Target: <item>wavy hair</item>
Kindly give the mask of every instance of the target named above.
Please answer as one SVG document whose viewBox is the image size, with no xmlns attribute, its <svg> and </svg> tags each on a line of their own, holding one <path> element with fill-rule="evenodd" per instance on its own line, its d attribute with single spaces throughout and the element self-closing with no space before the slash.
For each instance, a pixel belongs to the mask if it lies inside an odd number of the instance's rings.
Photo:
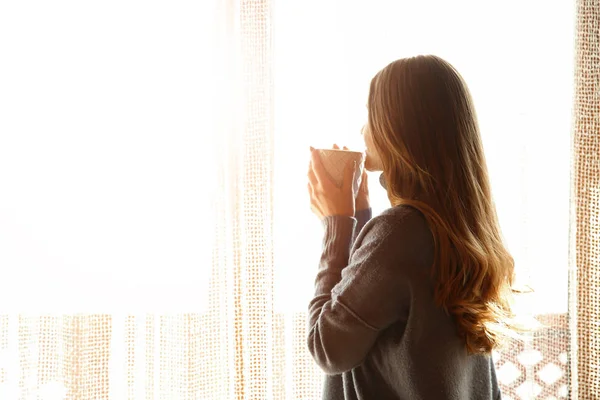
<svg viewBox="0 0 600 400">
<path fill-rule="evenodd" d="M 453 66 L 439 57 L 428 55 L 397 60 L 386 66 L 371 81 L 368 103 L 368 128 L 376 151 L 380 159 L 389 199 L 393 206 L 402 204 L 411 206 L 422 212 L 427 220 L 435 241 L 435 254 L 432 272 L 435 283 L 434 297 L 437 305 L 443 308 L 455 321 L 458 332 L 470 353 L 488 353 L 499 345 L 507 335 L 518 329 L 513 323 L 510 299 L 513 293 L 514 261 L 503 242 L 493 199 L 477 120 L 471 96 L 463 79 Z"/>
</svg>

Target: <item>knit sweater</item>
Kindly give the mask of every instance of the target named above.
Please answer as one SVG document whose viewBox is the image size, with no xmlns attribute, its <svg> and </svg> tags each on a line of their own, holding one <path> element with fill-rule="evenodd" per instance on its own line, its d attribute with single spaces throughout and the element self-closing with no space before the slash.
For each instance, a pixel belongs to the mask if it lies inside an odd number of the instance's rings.
<svg viewBox="0 0 600 400">
<path fill-rule="evenodd" d="M 400 399 L 405 400 L 497 400 L 501 397 L 492 360 L 488 355 L 468 355 L 463 341 L 459 339 L 453 319 L 434 303 L 432 278 L 430 273 L 434 255 L 434 241 L 424 216 L 417 210 L 408 206 L 396 206 L 371 219 L 371 210 L 362 210 L 355 218 L 338 216 L 323 219 L 325 230 L 323 251 L 315 284 L 315 295 L 309 306 L 309 323 L 308 346 L 313 358 L 325 373 L 323 400 L 359 399 L 374 400 Z"/>
</svg>

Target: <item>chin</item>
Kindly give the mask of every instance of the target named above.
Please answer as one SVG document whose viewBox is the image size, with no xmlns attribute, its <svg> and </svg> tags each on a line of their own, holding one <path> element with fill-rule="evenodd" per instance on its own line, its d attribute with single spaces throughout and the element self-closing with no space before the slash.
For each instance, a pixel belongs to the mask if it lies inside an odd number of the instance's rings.
<svg viewBox="0 0 600 400">
<path fill-rule="evenodd" d="M 378 165 L 376 164 L 379 164 L 372 161 L 374 160 L 367 155 L 366 159 L 365 160 L 365 165 L 364 167 L 367 171 L 372 172 L 383 171 L 383 169 Z"/>
</svg>

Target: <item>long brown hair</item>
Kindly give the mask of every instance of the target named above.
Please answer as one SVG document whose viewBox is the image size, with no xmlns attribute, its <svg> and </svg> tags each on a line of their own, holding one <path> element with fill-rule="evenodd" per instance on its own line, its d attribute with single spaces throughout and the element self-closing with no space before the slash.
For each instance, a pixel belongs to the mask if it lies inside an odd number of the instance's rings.
<svg viewBox="0 0 600 400">
<path fill-rule="evenodd" d="M 447 62 L 436 56 L 418 56 L 392 62 L 377 74 L 371 82 L 368 104 L 368 128 L 381 163 L 390 201 L 393 206 L 403 204 L 412 206 L 421 211 L 427 219 L 435 241 L 435 255 L 433 269 L 436 303 L 452 316 L 469 353 L 490 353 L 511 330 L 512 313 L 510 303 L 514 272 L 514 260 L 504 245 L 491 192 L 487 169 L 476 116 L 470 93 L 460 74 Z"/>
</svg>

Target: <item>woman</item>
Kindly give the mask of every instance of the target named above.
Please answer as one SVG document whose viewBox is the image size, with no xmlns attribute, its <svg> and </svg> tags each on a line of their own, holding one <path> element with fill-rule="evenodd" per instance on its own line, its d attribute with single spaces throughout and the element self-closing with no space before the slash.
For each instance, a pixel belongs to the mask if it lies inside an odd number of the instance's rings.
<svg viewBox="0 0 600 400">
<path fill-rule="evenodd" d="M 345 184 L 339 189 L 329 181 L 316 152 L 312 152 L 309 182 L 312 209 L 322 219 L 325 229 L 324 247 L 316 280 L 316 294 L 310 305 L 308 346 L 316 362 L 327 373 L 323 399 L 412 399 L 497 399 L 501 398 L 490 353 L 513 327 L 509 300 L 512 290 L 514 263 L 503 243 L 494 206 L 475 112 L 468 89 L 458 72 L 448 63 L 436 56 L 420 56 L 395 61 L 379 72 L 371 82 L 368 104 L 368 122 L 363 131 L 366 148 L 366 169 L 381 172 L 392 208 L 372 219 L 365 183 L 358 198 L 353 200 L 351 185 L 353 169 L 347 168 Z"/>
</svg>

